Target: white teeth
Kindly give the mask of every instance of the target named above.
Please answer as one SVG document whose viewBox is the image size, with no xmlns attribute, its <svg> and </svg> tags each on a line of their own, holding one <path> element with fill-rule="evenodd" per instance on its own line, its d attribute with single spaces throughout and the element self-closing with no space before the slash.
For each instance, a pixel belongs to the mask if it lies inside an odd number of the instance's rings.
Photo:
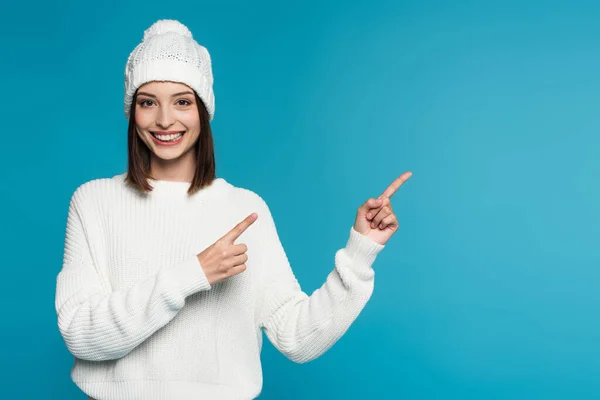
<svg viewBox="0 0 600 400">
<path fill-rule="evenodd" d="M 158 139 L 165 142 L 177 140 L 184 135 L 183 134 L 183 133 L 172 134 L 168 135 L 158 135 L 154 133 L 152 133 L 153 136 Z"/>
</svg>

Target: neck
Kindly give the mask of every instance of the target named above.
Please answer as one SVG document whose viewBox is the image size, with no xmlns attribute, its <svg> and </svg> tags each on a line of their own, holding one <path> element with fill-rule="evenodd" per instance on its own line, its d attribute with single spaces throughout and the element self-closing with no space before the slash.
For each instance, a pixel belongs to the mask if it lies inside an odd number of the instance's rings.
<svg viewBox="0 0 600 400">
<path fill-rule="evenodd" d="M 193 149 L 177 158 L 168 160 L 158 158 L 153 154 L 151 154 L 150 167 L 150 173 L 151 177 L 157 180 L 180 182 L 191 182 L 193 179 L 196 167 L 195 155 Z"/>
</svg>

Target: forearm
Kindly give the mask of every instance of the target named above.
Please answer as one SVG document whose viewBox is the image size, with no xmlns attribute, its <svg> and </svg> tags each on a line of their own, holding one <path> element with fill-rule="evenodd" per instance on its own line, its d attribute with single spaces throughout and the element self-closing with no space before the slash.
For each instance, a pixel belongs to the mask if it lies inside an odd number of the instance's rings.
<svg viewBox="0 0 600 400">
<path fill-rule="evenodd" d="M 94 361 L 117 359 L 124 356 L 172 319 L 184 305 L 186 296 L 201 290 L 206 290 L 210 288 L 195 255 L 170 268 L 164 268 L 150 278 L 126 290 L 110 292 L 90 278 L 90 274 L 84 275 L 82 269 L 77 270 L 66 268 L 60 273 L 57 282 L 57 293 L 56 304 L 59 329 L 70 352 L 78 358 Z"/>
<path fill-rule="evenodd" d="M 290 275 L 288 282 L 284 282 L 280 279 L 271 283 L 263 307 L 267 316 L 264 326 L 266 334 L 279 350 L 295 362 L 306 362 L 317 358 L 330 348 L 345 333 L 361 312 L 373 292 L 374 282 L 374 272 L 372 264 L 383 247 L 352 229 L 346 246 L 335 253 L 335 268 L 331 271 L 323 285 L 309 296 L 302 292 L 296 281 Z"/>
</svg>

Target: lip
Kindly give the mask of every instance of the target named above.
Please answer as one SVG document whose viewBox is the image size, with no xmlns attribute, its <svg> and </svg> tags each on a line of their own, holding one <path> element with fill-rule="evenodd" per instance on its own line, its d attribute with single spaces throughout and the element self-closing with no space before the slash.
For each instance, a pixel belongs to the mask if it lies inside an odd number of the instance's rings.
<svg viewBox="0 0 600 400">
<path fill-rule="evenodd" d="M 186 131 L 150 131 L 150 135 L 152 140 L 157 144 L 161 146 L 173 146 L 179 144 L 183 139 L 185 137 Z M 162 142 L 155 138 L 152 134 L 152 133 L 160 135 L 166 135 L 170 134 L 183 133 L 183 134 L 180 138 L 175 141 L 171 142 Z"/>
</svg>

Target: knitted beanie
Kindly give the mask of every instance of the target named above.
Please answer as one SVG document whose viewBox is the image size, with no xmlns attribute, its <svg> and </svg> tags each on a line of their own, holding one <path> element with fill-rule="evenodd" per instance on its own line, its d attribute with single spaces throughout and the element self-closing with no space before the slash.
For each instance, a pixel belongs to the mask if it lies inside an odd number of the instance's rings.
<svg viewBox="0 0 600 400">
<path fill-rule="evenodd" d="M 192 34 L 186 26 L 175 20 L 159 20 L 145 30 L 142 42 L 133 50 L 128 58 L 125 70 L 125 96 L 124 101 L 126 118 L 128 119 L 135 91 L 145 83 L 153 81 L 171 81 L 185 84 L 194 90 L 202 100 L 212 121 L 215 109 L 213 87 L 213 79 L 210 56 L 206 48 L 200 45 L 193 39 Z"/>
</svg>

